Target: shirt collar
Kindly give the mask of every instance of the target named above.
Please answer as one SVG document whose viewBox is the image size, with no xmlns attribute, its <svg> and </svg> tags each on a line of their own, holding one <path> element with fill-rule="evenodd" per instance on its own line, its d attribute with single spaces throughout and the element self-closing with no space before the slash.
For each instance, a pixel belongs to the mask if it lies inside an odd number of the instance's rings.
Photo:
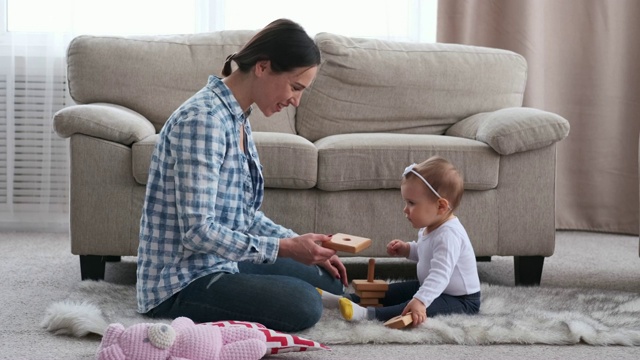
<svg viewBox="0 0 640 360">
<path fill-rule="evenodd" d="M 248 118 L 251 114 L 253 111 L 253 105 L 249 106 L 249 107 L 246 112 L 244 112 L 245 119 L 246 118 Z"/>
<path fill-rule="evenodd" d="M 217 95 L 232 114 L 234 118 L 243 122 L 249 117 L 253 110 L 253 106 L 249 107 L 245 113 L 231 91 L 223 81 L 219 77 L 211 75 L 208 80 L 207 87 L 213 91 Z"/>
</svg>

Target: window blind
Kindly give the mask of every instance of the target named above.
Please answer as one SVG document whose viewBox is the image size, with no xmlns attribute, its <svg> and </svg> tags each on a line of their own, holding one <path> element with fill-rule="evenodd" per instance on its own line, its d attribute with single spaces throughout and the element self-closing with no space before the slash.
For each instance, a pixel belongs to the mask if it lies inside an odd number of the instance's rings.
<svg viewBox="0 0 640 360">
<path fill-rule="evenodd" d="M 65 74 L 0 74 L 0 140 L 0 179 L 0 219 L 4 224 L 21 223 L 20 228 L 24 228 L 25 223 L 34 225 L 66 222 L 68 217 L 68 196 L 69 192 L 68 167 L 68 148 L 66 140 L 57 136 L 52 130 L 52 117 L 55 112 L 71 103 L 68 94 Z"/>
</svg>

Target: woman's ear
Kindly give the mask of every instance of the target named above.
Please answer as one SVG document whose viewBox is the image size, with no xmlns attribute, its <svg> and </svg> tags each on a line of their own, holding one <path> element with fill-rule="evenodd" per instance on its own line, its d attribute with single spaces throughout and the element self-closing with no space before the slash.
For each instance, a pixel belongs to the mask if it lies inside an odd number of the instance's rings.
<svg viewBox="0 0 640 360">
<path fill-rule="evenodd" d="M 255 73 L 256 76 L 260 77 L 267 73 L 270 68 L 270 61 L 268 60 L 261 60 L 256 62 L 254 69 Z"/>
</svg>

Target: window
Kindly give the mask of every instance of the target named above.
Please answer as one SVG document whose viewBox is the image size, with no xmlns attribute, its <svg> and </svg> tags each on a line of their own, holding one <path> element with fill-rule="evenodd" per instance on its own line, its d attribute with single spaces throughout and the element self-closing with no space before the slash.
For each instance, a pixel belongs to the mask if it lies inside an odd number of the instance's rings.
<svg viewBox="0 0 640 360">
<path fill-rule="evenodd" d="M 58 0 L 54 1 L 46 0 L 7 0 L 7 31 L 19 33 L 56 33 L 124 35 L 131 34 L 143 35 L 147 34 L 192 33 L 196 31 L 195 20 L 196 14 L 196 1 L 158 0 Z"/>
<path fill-rule="evenodd" d="M 298 22 L 313 36 L 319 32 L 331 32 L 349 36 L 395 39 L 402 41 L 435 41 L 437 0 L 325 0 L 314 5 L 307 1 L 291 0 L 235 0 L 231 1 L 217 0 L 109 0 L 0 0 L 6 6 L 8 15 L 4 27 L 8 32 L 21 33 L 47 33 L 137 35 L 191 33 L 229 29 L 258 29 L 277 18 L 286 17 Z"/>
<path fill-rule="evenodd" d="M 319 32 L 330 32 L 350 36 L 387 39 L 401 41 L 412 41 L 435 42 L 437 0 L 324 0 L 311 6 L 305 1 L 303 6 L 299 0 L 275 0 L 260 2 L 261 6 L 256 6 L 256 1 L 250 0 L 234 0 L 225 3 L 224 29 L 243 29 L 260 28 L 274 19 L 282 17 L 289 18 L 303 25 L 309 34 L 314 35 Z M 247 9 L 255 10 L 248 13 Z"/>
</svg>

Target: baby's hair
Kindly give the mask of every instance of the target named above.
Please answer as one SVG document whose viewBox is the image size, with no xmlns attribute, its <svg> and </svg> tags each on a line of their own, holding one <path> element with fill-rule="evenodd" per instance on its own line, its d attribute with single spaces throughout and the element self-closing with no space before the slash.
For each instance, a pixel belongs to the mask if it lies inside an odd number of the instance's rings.
<svg viewBox="0 0 640 360">
<path fill-rule="evenodd" d="M 452 211 L 457 209 L 461 201 L 464 191 L 464 182 L 462 177 L 456 167 L 446 159 L 440 156 L 433 156 L 413 167 L 413 169 L 421 175 L 440 195 L 440 196 L 448 201 Z M 408 172 L 403 178 L 403 183 L 412 177 L 418 178 L 414 173 Z M 425 186 L 427 194 L 435 200 L 437 200 L 437 196 Z"/>
<path fill-rule="evenodd" d="M 269 24 L 255 35 L 236 53 L 231 54 L 227 57 L 222 70 L 222 76 L 227 77 L 232 73 L 231 61 L 235 61 L 240 71 L 246 73 L 250 71 L 258 61 L 269 60 L 273 72 L 278 73 L 287 72 L 300 67 L 308 67 L 320 65 L 321 57 L 319 49 L 314 41 L 298 23 L 287 19 L 278 19 Z"/>
</svg>

